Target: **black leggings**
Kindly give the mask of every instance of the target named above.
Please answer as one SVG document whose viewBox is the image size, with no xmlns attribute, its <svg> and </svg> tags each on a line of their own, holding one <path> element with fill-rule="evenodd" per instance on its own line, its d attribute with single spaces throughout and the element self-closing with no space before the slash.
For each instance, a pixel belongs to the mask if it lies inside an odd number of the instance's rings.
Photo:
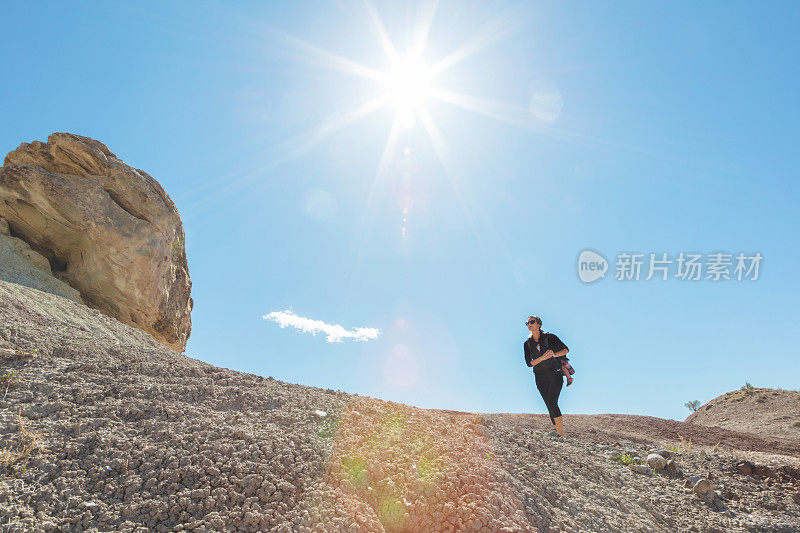
<svg viewBox="0 0 800 533">
<path fill-rule="evenodd" d="M 536 385 L 547 407 L 552 424 L 555 424 L 554 418 L 562 415 L 557 403 L 559 395 L 563 385 L 563 377 L 561 373 L 549 371 L 551 372 L 539 373 L 534 372 Z"/>
</svg>

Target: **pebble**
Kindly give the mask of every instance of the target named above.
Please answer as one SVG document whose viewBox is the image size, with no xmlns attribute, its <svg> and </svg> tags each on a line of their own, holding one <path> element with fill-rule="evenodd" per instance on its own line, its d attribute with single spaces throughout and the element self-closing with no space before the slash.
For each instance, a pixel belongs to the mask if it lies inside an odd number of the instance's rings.
<svg viewBox="0 0 800 533">
<path fill-rule="evenodd" d="M 701 479 L 703 479 L 702 476 L 692 475 L 686 480 L 685 485 L 687 487 L 691 488 Z"/>
<path fill-rule="evenodd" d="M 675 452 L 667 449 L 660 448 L 658 449 L 653 449 L 649 451 L 649 454 L 657 454 L 668 460 L 675 458 Z"/>
<path fill-rule="evenodd" d="M 713 486 L 711 482 L 704 478 L 702 478 L 694 484 L 693 489 L 695 493 L 702 494 L 707 494 L 713 490 Z"/>
<path fill-rule="evenodd" d="M 652 453 L 647 456 L 646 461 L 649 466 L 655 471 L 662 470 L 667 465 L 667 460 L 661 455 L 656 453 Z"/>
<path fill-rule="evenodd" d="M 665 468 L 668 473 L 680 476 L 684 474 L 674 459 L 668 460 Z"/>
</svg>

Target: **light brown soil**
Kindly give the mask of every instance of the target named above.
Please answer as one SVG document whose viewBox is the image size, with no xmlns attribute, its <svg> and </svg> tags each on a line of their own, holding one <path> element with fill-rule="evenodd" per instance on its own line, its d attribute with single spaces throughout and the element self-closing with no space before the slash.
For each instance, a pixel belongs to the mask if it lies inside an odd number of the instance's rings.
<svg viewBox="0 0 800 533">
<path fill-rule="evenodd" d="M 0 397 L 0 485 L 0 531 L 195 531 L 362 532 L 683 531 L 800 531 L 800 479 L 798 442 L 647 417 L 626 415 L 565 415 L 566 439 L 547 436 L 551 424 L 545 415 L 482 414 L 423 409 L 332 390 L 304 386 L 216 367 L 169 350 L 145 334 L 74 302 L 29 288 L 0 281 L 0 352 L 0 376 L 16 375 Z M 646 457 L 651 447 L 671 445 L 680 449 L 676 461 L 686 475 L 638 474 L 612 457 L 624 453 Z M 691 473 L 708 478 L 717 492 L 702 499 L 683 484 Z M 692 441 L 692 450 L 678 446 L 677 433 Z"/>
<path fill-rule="evenodd" d="M 660 442 L 680 447 L 681 443 L 679 435 L 690 440 L 695 447 L 712 446 L 719 444 L 720 449 L 760 452 L 790 456 L 800 459 L 800 439 L 771 438 L 719 428 L 699 426 L 695 424 L 646 416 L 617 414 L 573 415 L 566 414 L 563 418 L 567 435 L 591 442 L 600 442 L 625 440 L 643 443 L 651 443 Z M 552 425 L 547 415 L 528 414 L 524 415 L 508 414 L 489 415 L 489 416 L 523 420 L 535 428 L 543 431 L 552 429 Z"/>
<path fill-rule="evenodd" d="M 777 437 L 800 441 L 800 391 L 749 387 L 728 392 L 706 403 L 688 417 L 686 421 L 697 425 L 719 427 L 742 432 L 761 435 L 768 438 Z"/>
</svg>

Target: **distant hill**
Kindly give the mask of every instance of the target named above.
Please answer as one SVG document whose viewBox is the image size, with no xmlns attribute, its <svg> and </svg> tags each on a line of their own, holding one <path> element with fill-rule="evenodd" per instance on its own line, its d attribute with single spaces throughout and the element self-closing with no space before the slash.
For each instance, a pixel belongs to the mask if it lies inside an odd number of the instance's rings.
<svg viewBox="0 0 800 533">
<path fill-rule="evenodd" d="M 685 422 L 705 426 L 718 427 L 736 431 L 756 434 L 768 437 L 780 437 L 800 440 L 800 391 L 777 389 L 750 387 L 731 391 L 708 402 L 686 418 Z"/>
</svg>

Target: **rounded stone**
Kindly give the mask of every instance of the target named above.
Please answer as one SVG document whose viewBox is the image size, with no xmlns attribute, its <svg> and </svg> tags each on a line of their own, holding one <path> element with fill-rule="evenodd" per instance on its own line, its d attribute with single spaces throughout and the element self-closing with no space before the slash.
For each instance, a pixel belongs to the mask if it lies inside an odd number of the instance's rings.
<svg viewBox="0 0 800 533">
<path fill-rule="evenodd" d="M 707 494 L 713 490 L 713 486 L 711 482 L 704 478 L 702 478 L 696 482 L 693 487 L 694 492 L 698 494 Z"/>
<path fill-rule="evenodd" d="M 667 459 L 665 459 L 661 454 L 652 453 L 647 456 L 646 461 L 649 466 L 654 470 L 658 471 L 664 469 L 667 463 Z"/>
</svg>

